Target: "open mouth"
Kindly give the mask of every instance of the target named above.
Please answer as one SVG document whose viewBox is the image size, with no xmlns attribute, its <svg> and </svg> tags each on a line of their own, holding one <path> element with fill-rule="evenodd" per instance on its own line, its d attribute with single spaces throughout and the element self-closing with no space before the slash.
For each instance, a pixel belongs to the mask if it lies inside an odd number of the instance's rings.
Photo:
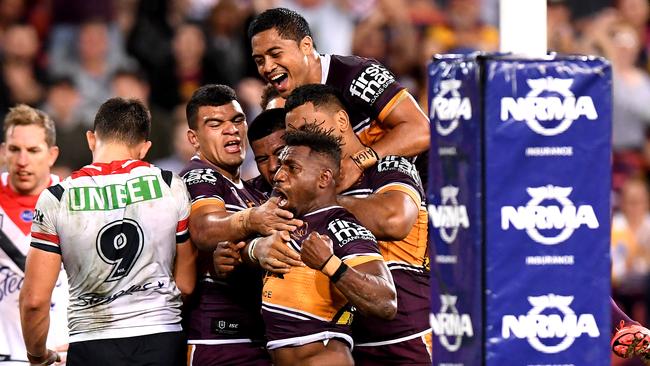
<svg viewBox="0 0 650 366">
<path fill-rule="evenodd" d="M 285 82 L 288 78 L 288 74 L 286 73 L 281 73 L 273 76 L 269 78 L 269 81 L 273 84 L 276 89 L 282 89 L 284 88 L 286 83 Z"/>
<path fill-rule="evenodd" d="M 278 205 L 280 207 L 285 207 L 288 203 L 288 199 L 286 193 L 284 192 L 276 186 L 273 190 L 272 195 L 279 198 Z"/>
<path fill-rule="evenodd" d="M 239 140 L 233 140 L 228 142 L 224 145 L 226 152 L 231 153 L 239 153 L 241 150 L 241 145 Z"/>
</svg>

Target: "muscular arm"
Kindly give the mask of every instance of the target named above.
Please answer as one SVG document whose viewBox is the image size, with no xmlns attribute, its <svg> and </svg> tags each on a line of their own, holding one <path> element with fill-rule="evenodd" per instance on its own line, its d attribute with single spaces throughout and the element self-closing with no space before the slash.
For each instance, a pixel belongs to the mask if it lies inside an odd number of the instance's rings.
<svg viewBox="0 0 650 366">
<path fill-rule="evenodd" d="M 392 278 L 386 265 L 382 260 L 374 260 L 347 269 L 335 284 L 348 300 L 353 305 L 363 314 L 389 320 L 395 317 L 397 307 L 396 292 Z"/>
<path fill-rule="evenodd" d="M 414 156 L 423 152 L 429 147 L 430 141 L 430 132 L 429 119 L 420 108 L 417 103 L 411 95 L 407 94 L 381 122 L 382 125 L 386 131 L 385 135 L 371 146 L 379 156 L 381 158 L 390 155 L 396 155 L 408 157 Z"/>
<path fill-rule="evenodd" d="M 394 190 L 370 195 L 365 198 L 359 198 L 347 196 L 341 196 L 337 197 L 338 203 L 349 211 L 368 229 L 380 240 L 392 241 L 404 239 L 410 232 L 418 217 L 418 208 L 412 198 L 404 192 Z"/>
<path fill-rule="evenodd" d="M 299 220 L 295 220 L 292 213 L 277 207 L 277 197 L 273 197 L 261 206 L 251 208 L 232 214 L 227 212 L 224 205 L 216 204 L 207 204 L 192 210 L 189 221 L 191 239 L 198 249 L 212 252 L 217 246 L 218 242 L 225 241 L 238 242 L 255 233 L 269 235 L 275 230 L 283 230 L 292 231 L 303 223 Z"/>
<path fill-rule="evenodd" d="M 30 248 L 26 261 L 25 277 L 19 298 L 19 302 L 22 330 L 27 352 L 34 356 L 44 356 L 48 355 L 46 344 L 50 320 L 50 314 L 51 296 L 61 268 L 61 255 L 43 250 Z"/>
<path fill-rule="evenodd" d="M 193 292 L 196 282 L 196 266 L 197 250 L 191 242 L 192 241 L 188 240 L 184 242 L 176 245 L 176 253 L 174 269 L 174 277 L 176 284 L 184 298 L 188 296 Z"/>
<path fill-rule="evenodd" d="M 326 235 L 322 235 L 313 231 L 301 244 L 301 258 L 304 263 L 311 268 L 319 270 L 328 276 L 335 285 L 346 297 L 350 303 L 356 307 L 365 315 L 375 316 L 384 319 L 390 319 L 394 318 L 397 308 L 396 292 L 392 278 L 383 260 L 373 260 L 349 268 L 337 278 L 335 274 L 340 266 L 345 266 L 338 257 L 333 255 L 332 240 Z"/>
</svg>

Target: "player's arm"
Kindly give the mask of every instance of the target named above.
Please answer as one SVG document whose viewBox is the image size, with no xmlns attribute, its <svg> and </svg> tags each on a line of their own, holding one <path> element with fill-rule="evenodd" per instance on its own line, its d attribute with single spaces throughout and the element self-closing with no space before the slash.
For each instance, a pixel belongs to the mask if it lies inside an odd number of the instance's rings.
<svg viewBox="0 0 650 366">
<path fill-rule="evenodd" d="M 46 343 L 50 321 L 50 309 L 52 292 L 56 283 L 61 267 L 61 254 L 35 248 L 30 248 L 26 260 L 25 276 L 19 298 L 19 304 L 23 336 L 30 362 L 38 364 L 51 364 L 45 361 L 58 357 L 55 353 L 46 348 Z"/>
<path fill-rule="evenodd" d="M 301 221 L 293 218 L 293 213 L 278 207 L 278 197 L 273 197 L 260 206 L 246 209 L 232 214 L 227 212 L 223 202 L 214 199 L 215 203 L 205 204 L 192 209 L 189 224 L 192 242 L 201 250 L 214 250 L 219 242 L 225 241 L 238 242 L 253 234 L 269 235 L 276 230 L 292 231 L 302 225 Z"/>
<path fill-rule="evenodd" d="M 386 131 L 385 135 L 371 146 L 373 150 L 377 153 L 379 159 L 389 155 L 396 155 L 409 157 L 417 155 L 423 152 L 429 147 L 430 141 L 430 131 L 429 120 L 415 100 L 408 92 L 404 90 L 395 96 L 394 107 L 386 106 L 385 109 L 388 114 L 384 117 L 380 114 L 379 119 L 381 124 Z"/>
<path fill-rule="evenodd" d="M 359 198 L 348 196 L 337 196 L 338 203 L 349 211 L 360 221 L 362 225 L 368 229 L 380 240 L 390 241 L 401 240 L 407 236 L 418 219 L 419 209 L 415 202 L 409 195 L 402 191 L 398 190 L 389 190 L 373 194 L 363 198 Z"/>
<path fill-rule="evenodd" d="M 181 243 L 176 244 L 176 252 L 174 268 L 174 278 L 177 286 L 181 292 L 181 294 L 184 298 L 188 296 L 193 292 L 196 282 L 196 259 L 199 252 L 189 239 Z"/>
<path fill-rule="evenodd" d="M 304 263 L 311 268 L 319 270 L 328 276 L 331 282 L 341 291 L 351 304 L 357 308 L 362 314 L 390 320 L 395 316 L 397 309 L 396 291 L 390 272 L 381 258 L 369 261 L 350 267 L 333 254 L 333 243 L 327 235 L 322 235 L 313 231 L 303 242 L 301 246 L 301 257 Z"/>
</svg>

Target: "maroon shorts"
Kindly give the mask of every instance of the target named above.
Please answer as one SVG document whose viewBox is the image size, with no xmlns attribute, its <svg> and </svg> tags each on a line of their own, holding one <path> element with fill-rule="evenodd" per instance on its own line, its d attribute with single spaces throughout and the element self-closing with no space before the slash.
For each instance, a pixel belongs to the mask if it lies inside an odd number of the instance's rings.
<svg viewBox="0 0 650 366">
<path fill-rule="evenodd" d="M 230 365 L 253 366 L 271 366 L 271 360 L 267 350 L 262 345 L 250 343 L 236 343 L 232 344 L 206 345 L 198 344 L 188 345 L 187 362 L 187 366 L 225 366 Z"/>
<path fill-rule="evenodd" d="M 391 365 L 423 365 L 430 366 L 432 363 L 431 353 L 432 337 L 431 331 L 421 336 L 408 340 L 397 343 L 374 346 L 355 346 L 353 352 L 353 356 L 356 366 Z"/>
</svg>

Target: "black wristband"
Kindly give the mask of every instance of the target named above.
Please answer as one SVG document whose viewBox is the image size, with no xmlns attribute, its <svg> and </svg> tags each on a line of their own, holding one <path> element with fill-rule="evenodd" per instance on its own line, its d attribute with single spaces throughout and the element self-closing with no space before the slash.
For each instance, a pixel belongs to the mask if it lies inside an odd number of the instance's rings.
<svg viewBox="0 0 650 366">
<path fill-rule="evenodd" d="M 338 282 L 343 274 L 346 272 L 349 267 L 343 262 L 341 264 L 336 271 L 330 278 L 331 282 L 334 283 Z"/>
</svg>

